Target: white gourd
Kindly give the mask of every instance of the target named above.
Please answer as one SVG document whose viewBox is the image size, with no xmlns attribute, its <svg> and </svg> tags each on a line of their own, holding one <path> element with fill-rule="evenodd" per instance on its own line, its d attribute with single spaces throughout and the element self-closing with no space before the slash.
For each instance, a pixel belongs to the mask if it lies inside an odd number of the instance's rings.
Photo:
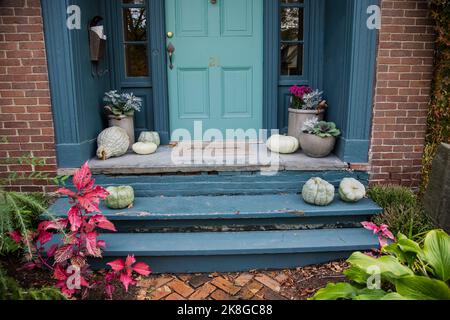
<svg viewBox="0 0 450 320">
<path fill-rule="evenodd" d="M 284 154 L 289 154 L 293 153 L 297 151 L 299 147 L 299 143 L 297 139 L 297 138 L 289 136 L 275 135 L 273 135 L 268 139 L 266 144 L 267 148 L 273 152 Z"/>
<path fill-rule="evenodd" d="M 357 202 L 364 198 L 366 194 L 366 190 L 364 185 L 360 182 L 357 180 L 353 178 L 344 178 L 341 182 L 339 188 L 339 194 L 342 200 L 346 202 Z"/>
<path fill-rule="evenodd" d="M 143 142 L 148 143 L 150 142 L 156 144 L 159 148 L 160 144 L 160 137 L 158 132 L 155 132 L 145 131 L 141 133 L 138 139 L 138 142 Z"/>
<path fill-rule="evenodd" d="M 302 190 L 302 196 L 305 202 L 315 205 L 321 206 L 325 206 L 330 204 L 334 200 L 335 190 L 334 186 L 321 178 L 315 177 L 307 181 Z"/>
<path fill-rule="evenodd" d="M 157 149 L 158 147 L 155 143 L 151 143 L 137 142 L 132 147 L 133 151 L 138 154 L 142 155 L 146 155 L 154 153 Z"/>
<path fill-rule="evenodd" d="M 97 151 L 97 157 L 100 159 L 105 160 L 112 157 L 117 157 L 122 155 L 126 153 L 129 147 L 129 138 L 125 130 L 119 127 L 114 126 L 106 129 L 100 133 L 97 139 L 98 148 Z"/>
</svg>

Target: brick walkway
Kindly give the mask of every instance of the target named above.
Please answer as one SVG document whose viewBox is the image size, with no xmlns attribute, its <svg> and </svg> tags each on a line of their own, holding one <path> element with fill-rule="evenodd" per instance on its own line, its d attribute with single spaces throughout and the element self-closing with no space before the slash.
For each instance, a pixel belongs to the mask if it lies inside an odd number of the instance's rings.
<svg viewBox="0 0 450 320">
<path fill-rule="evenodd" d="M 290 300 L 305 299 L 309 297 L 318 289 L 324 286 L 329 282 L 337 282 L 343 280 L 342 272 L 345 268 L 345 263 L 339 262 L 333 262 L 328 264 L 306 267 L 293 270 L 235 273 L 225 273 L 177 275 L 154 275 L 139 281 L 136 299 L 141 300 L 254 300 Z"/>
</svg>

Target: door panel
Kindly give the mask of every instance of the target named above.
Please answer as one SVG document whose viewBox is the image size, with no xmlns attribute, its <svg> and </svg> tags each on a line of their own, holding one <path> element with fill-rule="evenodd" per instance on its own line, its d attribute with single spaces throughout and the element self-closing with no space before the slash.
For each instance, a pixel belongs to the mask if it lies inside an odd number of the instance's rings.
<svg viewBox="0 0 450 320">
<path fill-rule="evenodd" d="M 222 77 L 223 85 L 222 90 L 223 108 L 223 112 L 222 116 L 225 118 L 252 118 L 252 68 L 223 68 L 222 71 L 223 72 Z"/>
<path fill-rule="evenodd" d="M 202 0 L 176 0 L 175 6 L 176 8 L 176 20 L 175 20 L 177 35 L 180 37 L 208 36 L 208 1 Z"/>
<path fill-rule="evenodd" d="M 207 68 L 187 69 L 178 68 L 178 97 L 179 115 L 180 119 L 209 119 L 209 76 Z"/>
<path fill-rule="evenodd" d="M 259 130 L 262 126 L 262 78 L 263 0 L 217 0 L 216 5 L 207 0 L 166 0 L 166 30 L 174 33 L 173 37 L 167 40 L 167 46 L 170 42 L 175 48 L 173 56 L 173 69 L 168 69 L 170 116 L 171 131 L 181 128 L 188 129 L 192 135 L 194 120 L 202 121 L 203 130 L 211 128 L 219 129 L 225 134 L 225 129 L 254 129 Z"/>
<path fill-rule="evenodd" d="M 252 36 L 253 26 L 253 12 L 252 8 L 253 4 L 253 0 L 223 0 L 220 10 L 221 12 L 221 34 L 224 36 Z"/>
</svg>

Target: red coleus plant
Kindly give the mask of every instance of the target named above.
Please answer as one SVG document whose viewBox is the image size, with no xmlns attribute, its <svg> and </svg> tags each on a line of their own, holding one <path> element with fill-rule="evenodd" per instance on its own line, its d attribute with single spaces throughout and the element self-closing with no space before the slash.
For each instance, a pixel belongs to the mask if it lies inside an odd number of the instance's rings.
<svg viewBox="0 0 450 320">
<path fill-rule="evenodd" d="M 102 251 L 106 246 L 105 241 L 98 239 L 99 234 L 97 229 L 102 229 L 110 231 L 116 231 L 114 224 L 101 214 L 99 207 L 100 201 L 108 197 L 108 192 L 103 187 L 94 185 L 95 181 L 86 162 L 74 175 L 73 181 L 76 191 L 72 191 L 66 188 L 59 188 L 58 193 L 69 197 L 69 201 L 72 205 L 67 214 L 67 218 L 44 221 L 40 223 L 36 232 L 31 232 L 27 235 L 23 236 L 16 232 L 10 235 L 16 242 L 25 241 L 34 243 L 34 258 L 24 266 L 31 269 L 37 266 L 49 268 L 53 273 L 53 277 L 58 281 L 56 285 L 65 295 L 70 296 L 80 291 L 84 297 L 88 290 L 101 283 L 105 283 L 105 292 L 111 299 L 114 288 L 114 280 L 119 280 L 127 291 L 129 286 L 136 283 L 133 272 L 145 276 L 150 274 L 150 268 L 144 263 L 137 263 L 133 256 L 129 256 L 125 261 L 119 260 L 109 263 L 113 270 L 106 273 L 104 281 L 94 281 L 92 272 L 88 263 L 88 258 L 102 258 Z M 54 237 L 56 232 L 60 234 L 59 238 Z M 54 244 L 48 245 L 53 240 Z"/>
<path fill-rule="evenodd" d="M 395 240 L 395 238 L 391 231 L 389 231 L 388 227 L 386 224 L 382 224 L 378 226 L 372 222 L 367 222 L 367 221 L 361 223 L 365 229 L 371 230 L 372 232 L 378 236 L 379 243 L 381 248 L 386 245 L 387 245 L 389 240 Z"/>
</svg>

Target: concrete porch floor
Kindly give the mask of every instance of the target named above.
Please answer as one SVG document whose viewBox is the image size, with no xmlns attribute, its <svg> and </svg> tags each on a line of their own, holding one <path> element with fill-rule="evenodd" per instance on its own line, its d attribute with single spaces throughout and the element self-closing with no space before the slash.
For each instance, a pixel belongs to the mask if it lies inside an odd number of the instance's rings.
<svg viewBox="0 0 450 320">
<path fill-rule="evenodd" d="M 95 158 L 88 161 L 92 172 L 96 174 L 143 174 L 176 173 L 215 172 L 240 171 L 310 171 L 343 170 L 348 169 L 348 164 L 338 159 L 334 154 L 324 158 L 310 158 L 300 151 L 294 154 L 284 155 L 269 152 L 264 144 L 258 143 L 248 143 L 235 146 L 218 147 L 200 147 L 193 150 L 191 145 L 165 146 L 160 146 L 155 154 L 147 155 L 138 155 L 130 151 L 124 156 L 109 159 L 104 161 Z"/>
</svg>

